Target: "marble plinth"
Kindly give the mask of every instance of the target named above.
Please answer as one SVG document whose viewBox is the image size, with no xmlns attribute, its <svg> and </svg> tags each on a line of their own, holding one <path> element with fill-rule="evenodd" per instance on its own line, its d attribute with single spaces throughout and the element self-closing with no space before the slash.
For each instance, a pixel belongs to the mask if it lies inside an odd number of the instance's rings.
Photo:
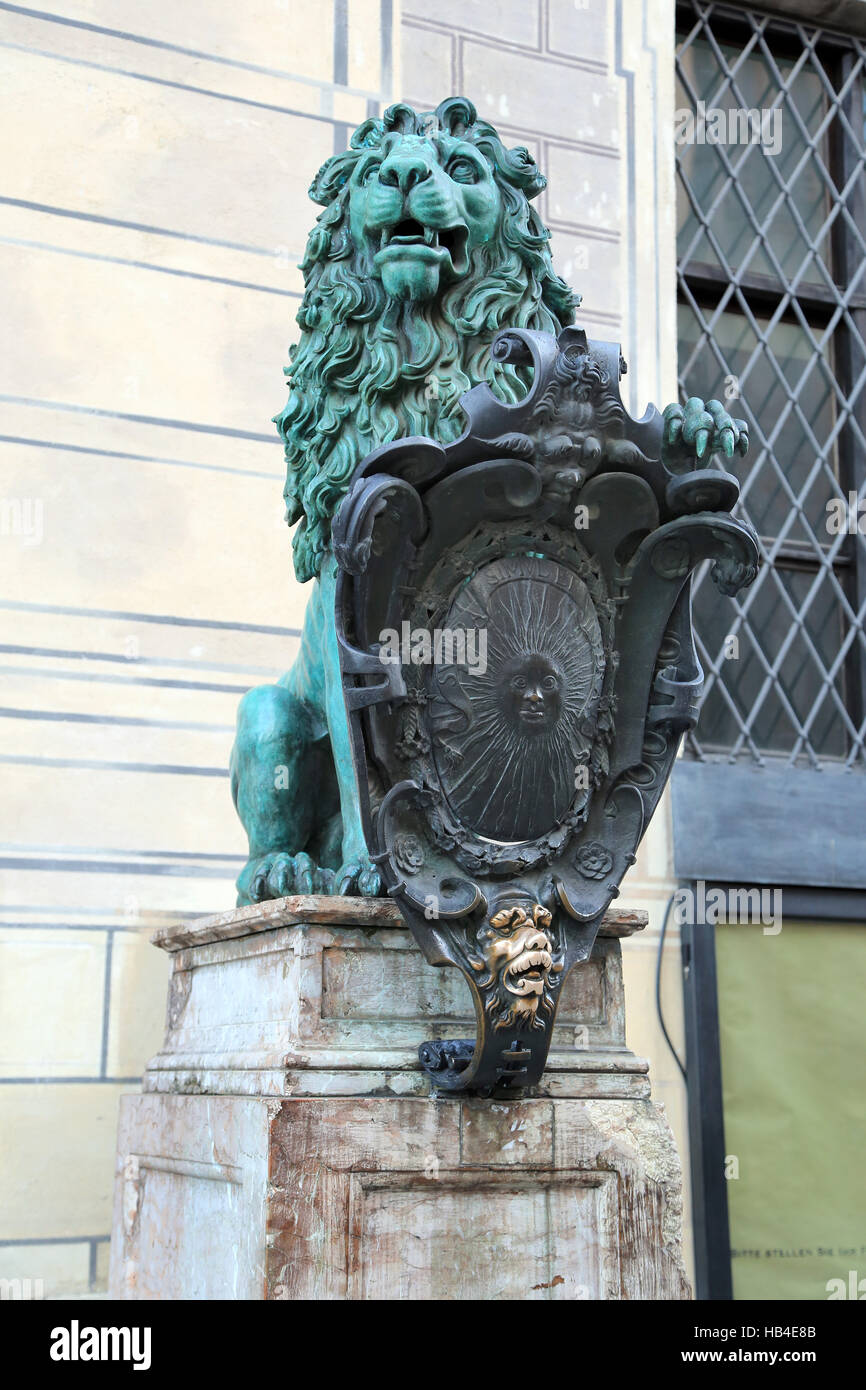
<svg viewBox="0 0 866 1390">
<path fill-rule="evenodd" d="M 533 1095 L 511 1102 L 434 1098 L 416 1057 L 419 1042 L 436 1037 L 472 1037 L 475 1029 L 468 989 L 457 972 L 427 966 L 392 903 L 296 896 L 158 932 L 153 941 L 173 956 L 165 1043 L 148 1065 L 141 1095 L 127 1096 L 120 1107 L 110 1293 L 120 1298 L 341 1299 L 596 1299 L 689 1297 L 680 1254 L 681 1181 L 678 1156 L 663 1111 L 649 1100 L 648 1066 L 626 1048 L 619 938 L 643 927 L 644 913 L 609 912 L 590 962 L 573 970 L 563 990 L 547 1071 Z"/>
</svg>

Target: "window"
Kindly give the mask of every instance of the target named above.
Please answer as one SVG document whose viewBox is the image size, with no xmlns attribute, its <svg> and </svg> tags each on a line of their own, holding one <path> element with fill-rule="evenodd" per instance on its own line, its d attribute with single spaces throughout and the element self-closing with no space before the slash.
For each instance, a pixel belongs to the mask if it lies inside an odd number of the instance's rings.
<svg viewBox="0 0 866 1390">
<path fill-rule="evenodd" d="M 685 751 L 693 757 L 819 768 L 829 765 L 866 770 L 866 633 L 866 187 L 864 139 L 865 45 L 859 41 L 743 9 L 691 1 L 678 5 L 677 116 L 690 112 L 694 120 L 680 123 L 677 146 L 679 374 L 682 393 L 719 398 L 750 425 L 751 450 L 735 468 L 742 484 L 741 510 L 760 535 L 763 566 L 753 586 L 734 601 L 719 598 L 705 569 L 694 584 L 695 629 L 706 682 L 701 720 Z"/>
</svg>

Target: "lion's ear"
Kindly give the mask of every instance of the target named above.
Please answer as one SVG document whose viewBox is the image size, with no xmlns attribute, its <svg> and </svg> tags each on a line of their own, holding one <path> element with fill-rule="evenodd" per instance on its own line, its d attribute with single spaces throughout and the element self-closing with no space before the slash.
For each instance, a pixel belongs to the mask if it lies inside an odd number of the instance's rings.
<svg viewBox="0 0 866 1390">
<path fill-rule="evenodd" d="M 352 134 L 350 144 L 353 149 L 361 149 L 376 148 L 380 144 L 385 131 L 384 122 L 380 119 L 371 117 L 360 124 Z"/>
<path fill-rule="evenodd" d="M 383 114 L 383 129 L 387 131 L 396 131 L 405 135 L 418 133 L 419 118 L 415 110 L 406 103 L 399 102 L 390 105 Z"/>
<path fill-rule="evenodd" d="M 330 158 L 322 165 L 309 188 L 309 195 L 312 200 L 327 207 L 338 195 L 348 182 L 358 158 L 357 150 L 350 150 Z"/>
<path fill-rule="evenodd" d="M 446 99 L 436 108 L 435 115 L 440 125 L 450 134 L 454 136 L 462 136 L 476 124 L 477 118 L 477 112 L 475 106 L 468 98 L 458 96 Z"/>
</svg>

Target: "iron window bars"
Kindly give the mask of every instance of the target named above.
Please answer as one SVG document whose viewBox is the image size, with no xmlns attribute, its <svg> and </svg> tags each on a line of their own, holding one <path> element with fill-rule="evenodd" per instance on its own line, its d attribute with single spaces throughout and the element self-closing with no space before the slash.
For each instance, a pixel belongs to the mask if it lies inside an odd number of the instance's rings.
<svg viewBox="0 0 866 1390">
<path fill-rule="evenodd" d="M 717 754 L 762 765 L 768 755 L 793 765 L 866 767 L 866 534 L 866 459 L 866 152 L 863 147 L 866 46 L 860 40 L 733 6 L 690 0 L 678 5 L 677 107 L 712 120 L 712 112 L 765 111 L 758 140 L 749 144 L 700 143 L 701 127 L 695 125 L 692 143 L 677 144 L 679 365 L 681 378 L 706 397 L 727 399 L 731 413 L 749 420 L 752 453 L 738 471 L 743 481 L 741 507 L 760 534 L 764 562 L 756 583 L 730 606 L 713 592 L 706 573 L 696 576 L 694 594 L 698 651 L 707 676 L 701 720 L 686 753 L 701 760 Z M 828 503 L 844 507 L 844 530 L 830 532 Z"/>
</svg>

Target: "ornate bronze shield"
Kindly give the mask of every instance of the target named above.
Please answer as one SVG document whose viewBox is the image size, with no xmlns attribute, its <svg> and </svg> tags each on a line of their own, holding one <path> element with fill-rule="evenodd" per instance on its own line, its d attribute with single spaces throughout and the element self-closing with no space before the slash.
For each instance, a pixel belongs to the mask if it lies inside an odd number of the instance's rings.
<svg viewBox="0 0 866 1390">
<path fill-rule="evenodd" d="M 450 447 L 414 437 L 383 447 L 363 461 L 334 524 L 334 548 L 340 568 L 335 619 L 368 849 L 430 964 L 457 966 L 471 985 L 478 1025 L 476 1043 L 433 1041 L 420 1047 L 421 1060 L 441 1090 L 510 1093 L 537 1083 L 544 1068 L 561 984 L 572 966 L 588 958 L 604 911 L 614 897 L 663 790 L 682 734 L 693 723 L 702 677 L 691 635 L 689 574 L 700 561 L 713 558 L 716 583 L 729 594 L 754 577 L 758 556 L 750 530 L 728 514 L 739 493 L 736 480 L 722 470 L 695 467 L 678 474 L 662 462 L 662 416 L 652 407 L 640 422 L 629 419 L 619 396 L 620 350 L 569 328 L 557 339 L 528 331 L 507 331 L 494 343 L 494 356 L 531 372 L 531 388 L 519 405 L 505 406 L 483 385 L 463 397 L 468 429 Z"/>
</svg>

